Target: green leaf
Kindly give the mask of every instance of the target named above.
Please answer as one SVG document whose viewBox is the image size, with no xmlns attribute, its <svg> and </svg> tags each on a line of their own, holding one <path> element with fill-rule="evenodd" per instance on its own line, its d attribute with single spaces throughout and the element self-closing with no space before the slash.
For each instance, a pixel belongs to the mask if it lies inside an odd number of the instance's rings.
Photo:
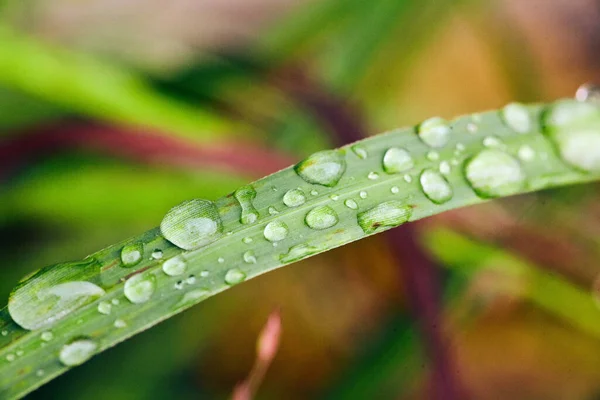
<svg viewBox="0 0 600 400">
<path fill-rule="evenodd" d="M 600 135 L 600 108 L 591 104 L 565 100 L 549 105 L 512 105 L 502 110 L 462 117 L 450 122 L 438 120 L 412 128 L 400 129 L 367 139 L 334 151 L 320 152 L 301 163 L 259 180 L 231 195 L 220 198 L 209 208 L 205 202 L 187 202 L 168 213 L 162 233 L 158 228 L 90 255 L 84 263 L 49 268 L 19 283 L 0 319 L 0 398 L 14 398 L 25 394 L 69 368 L 59 361 L 61 352 L 68 364 L 76 364 L 92 354 L 85 350 L 102 351 L 207 298 L 242 282 L 287 264 L 390 228 L 405 221 L 412 221 L 459 207 L 483 202 L 491 198 L 569 184 L 588 182 L 600 178 L 600 147 L 586 146 L 587 140 L 595 141 Z M 135 266 L 122 267 L 122 251 L 131 251 L 131 243 L 141 243 L 141 257 Z M 32 331 L 21 328 L 12 319 L 23 325 L 41 327 Z M 405 153 L 396 149 L 404 149 L 413 161 L 408 164 Z M 168 239 L 172 239 L 189 250 L 175 246 Z M 83 352 L 71 358 L 73 349 Z M 285 194 L 294 190 L 293 201 Z M 78 289 L 65 291 L 65 284 Z M 79 340 L 75 346 L 65 347 L 75 340 Z M 284 225 L 266 227 L 276 222 Z"/>
</svg>

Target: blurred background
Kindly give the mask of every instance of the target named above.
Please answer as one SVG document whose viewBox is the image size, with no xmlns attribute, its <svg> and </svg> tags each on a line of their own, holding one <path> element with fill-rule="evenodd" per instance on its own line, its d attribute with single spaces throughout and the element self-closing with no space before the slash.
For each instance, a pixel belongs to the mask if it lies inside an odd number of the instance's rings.
<svg viewBox="0 0 600 400">
<path fill-rule="evenodd" d="M 595 0 L 81 0 L 5 0 L 0 3 L 0 290 L 3 300 L 20 277 L 45 265 L 77 258 L 156 226 L 169 208 L 190 197 L 217 199 L 240 185 L 294 163 L 311 152 L 436 116 L 446 117 L 499 107 L 511 101 L 536 102 L 572 96 L 581 83 L 600 79 L 600 4 Z M 280 350 L 258 393 L 257 399 L 600 399 L 600 257 L 600 186 L 591 184 L 512 198 L 446 213 L 415 224 L 401 234 L 412 239 L 419 269 L 402 255 L 407 245 L 395 245 L 391 235 L 378 235 L 262 276 L 219 295 L 100 355 L 29 395 L 28 399 L 226 399 L 252 367 L 258 333 L 272 310 L 280 306 L 283 323 Z"/>
</svg>

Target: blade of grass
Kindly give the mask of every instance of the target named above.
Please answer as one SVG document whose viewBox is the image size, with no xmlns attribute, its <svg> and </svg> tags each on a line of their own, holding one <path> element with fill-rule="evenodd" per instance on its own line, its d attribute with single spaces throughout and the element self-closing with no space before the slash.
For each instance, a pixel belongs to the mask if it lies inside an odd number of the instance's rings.
<svg viewBox="0 0 600 400">
<path fill-rule="evenodd" d="M 594 181 L 600 178 L 597 168 L 584 172 L 571 167 L 561 159 L 541 127 L 541 116 L 558 105 L 519 106 L 519 124 L 507 123 L 503 113 L 494 111 L 459 118 L 449 123 L 451 133 L 445 146 L 436 149 L 435 156 L 413 128 L 401 129 L 364 140 L 353 146 L 314 155 L 294 168 L 285 169 L 215 201 L 218 217 L 210 216 L 218 228 L 221 223 L 223 234 L 208 244 L 185 251 L 165 239 L 158 228 L 93 254 L 82 263 L 43 269 L 35 277 L 38 287 L 29 287 L 33 281 L 23 280 L 8 304 L 28 304 L 18 315 L 20 322 L 41 318 L 52 332 L 52 340 L 43 340 L 42 329 L 28 330 L 19 327 L 5 309 L 0 316 L 0 393 L 5 399 L 21 396 L 67 370 L 70 363 L 59 359 L 60 352 L 72 349 L 67 345 L 77 338 L 86 337 L 87 355 L 104 350 L 199 302 L 236 284 L 287 264 L 391 228 L 407 221 L 412 221 L 459 207 L 484 202 L 490 197 L 479 197 L 465 179 L 464 164 L 491 151 L 485 145 L 502 146 L 505 156 L 517 157 L 525 145 L 538 156 L 518 164 L 527 183 L 507 191 L 503 195 L 522 193 L 557 186 Z M 50 322 L 46 318 L 56 317 L 45 313 L 37 291 L 51 289 L 58 284 L 68 284 L 82 280 L 86 286 L 96 285 L 95 296 Z M 569 121 L 577 134 L 599 134 L 600 110 L 591 105 L 572 102 L 551 113 L 560 116 L 559 122 Z M 432 202 L 419 184 L 419 176 L 426 170 L 438 170 L 441 160 L 457 164 L 444 175 L 454 194 L 444 201 Z M 403 173 L 385 173 L 382 163 L 384 153 L 392 147 L 405 148 L 411 155 L 413 162 L 406 172 L 412 179 L 406 179 Z M 141 257 L 133 269 L 121 263 L 121 253 L 134 245 Z M 279 240 L 275 242 L 266 224 L 274 222 L 285 223 L 287 235 L 278 230 Z M 150 283 L 144 286 L 150 296 L 139 298 L 137 291 L 125 291 L 141 279 Z M 505 169 L 482 165 L 479 177 L 493 177 Z M 585 160 L 596 160 L 598 149 L 579 147 L 587 152 Z M 287 191 L 304 191 L 304 201 L 296 194 L 294 208 Z M 101 303 L 118 303 L 109 315 L 102 311 Z M 166 268 L 165 260 L 172 260 L 169 264 L 185 269 L 185 274 Z M 523 121 L 527 121 L 526 133 L 521 133 Z M 156 249 L 160 250 L 160 257 L 150 257 Z M 515 178 L 512 173 L 499 179 Z M 71 274 L 68 279 L 60 276 L 65 273 Z"/>
</svg>

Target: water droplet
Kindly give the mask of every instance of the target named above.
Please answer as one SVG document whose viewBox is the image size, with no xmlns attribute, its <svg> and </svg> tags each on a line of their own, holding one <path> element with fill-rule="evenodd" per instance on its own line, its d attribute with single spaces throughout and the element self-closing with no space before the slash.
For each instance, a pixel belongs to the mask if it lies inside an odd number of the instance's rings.
<svg viewBox="0 0 600 400">
<path fill-rule="evenodd" d="M 111 312 L 112 305 L 108 302 L 103 301 L 99 303 L 97 307 L 99 313 L 100 312 L 102 314 L 109 315 Z"/>
<path fill-rule="evenodd" d="M 580 86 L 577 90 L 575 96 L 576 100 L 582 102 L 600 102 L 600 87 L 594 84 L 587 83 Z"/>
<path fill-rule="evenodd" d="M 17 324 L 26 329 L 33 330 L 50 327 L 55 323 L 81 307 L 92 302 L 105 294 L 103 289 L 91 282 L 76 280 L 88 277 L 94 273 L 95 267 L 92 260 L 84 262 L 60 264 L 43 268 L 22 281 L 10 295 L 8 306 L 8 310 L 12 318 Z"/>
<path fill-rule="evenodd" d="M 283 240 L 287 236 L 289 231 L 288 226 L 284 222 L 276 221 L 272 221 L 266 225 L 263 232 L 265 239 L 271 242 L 275 242 Z"/>
<path fill-rule="evenodd" d="M 124 287 L 124 293 L 126 298 L 133 303 L 138 304 L 146 302 L 151 298 L 156 288 L 156 277 L 150 273 L 139 273 L 126 280 Z"/>
<path fill-rule="evenodd" d="M 46 372 L 42 369 L 38 369 L 36 372 L 36 376 L 40 377 L 44 375 L 45 373 Z"/>
<path fill-rule="evenodd" d="M 356 154 L 356 156 L 363 160 L 367 158 L 368 157 L 368 153 L 367 152 L 363 147 L 356 145 L 355 145 L 351 147 L 352 151 Z"/>
<path fill-rule="evenodd" d="M 6 360 L 10 362 L 14 361 L 16 357 L 14 354 L 9 354 L 6 356 Z"/>
<path fill-rule="evenodd" d="M 400 190 L 397 186 L 393 186 L 390 190 L 392 194 L 398 194 Z"/>
<path fill-rule="evenodd" d="M 160 229 L 163 236 L 168 240 L 177 246 L 186 250 L 190 250 L 204 246 L 216 240 L 221 236 L 222 228 L 222 223 L 217 209 L 214 203 L 210 201 L 198 199 L 188 201 L 184 202 L 170 210 L 163 219 L 160 225 Z"/>
<path fill-rule="evenodd" d="M 138 242 L 136 243 L 131 243 L 123 247 L 121 251 L 121 255 L 120 255 L 122 263 L 124 267 L 131 267 L 137 264 L 141 261 L 143 252 L 143 244 Z"/>
<path fill-rule="evenodd" d="M 518 156 L 521 160 L 526 162 L 531 161 L 535 158 L 535 151 L 530 146 L 526 145 L 521 145 L 518 151 Z"/>
<path fill-rule="evenodd" d="M 478 126 L 474 123 L 471 122 L 466 125 L 467 132 L 471 133 L 472 134 L 476 133 L 478 130 Z"/>
<path fill-rule="evenodd" d="M 197 302 L 197 301 L 210 295 L 210 292 L 206 289 L 199 288 L 201 289 L 195 289 L 185 293 L 179 301 L 175 306 L 175 308 L 179 308 Z M 232 284 L 234 283 L 229 283 Z"/>
<path fill-rule="evenodd" d="M 186 283 L 190 285 L 192 285 L 196 283 L 196 279 L 195 276 L 191 275 L 186 279 Z"/>
<path fill-rule="evenodd" d="M 165 261 L 162 266 L 162 269 L 164 273 L 170 276 L 175 276 L 183 274 L 186 270 L 186 262 L 182 256 L 176 256 Z"/>
<path fill-rule="evenodd" d="M 180 280 L 181 281 L 177 281 L 174 285 L 174 288 L 177 290 L 182 290 L 184 286 L 184 282 Z"/>
<path fill-rule="evenodd" d="M 586 172 L 600 172 L 600 109 L 592 103 L 572 101 L 559 102 L 548 109 L 544 116 L 544 123 L 545 133 L 551 138 L 563 160 L 573 167 Z"/>
<path fill-rule="evenodd" d="M 439 166 L 439 170 L 442 174 L 446 175 L 450 174 L 451 170 L 451 167 L 449 162 L 447 161 L 442 161 Z"/>
<path fill-rule="evenodd" d="M 24 351 L 22 350 L 17 350 L 16 354 L 18 358 L 19 357 L 20 357 L 24 355 Z"/>
<path fill-rule="evenodd" d="M 358 208 L 358 204 L 354 200 L 350 199 L 346 199 L 344 203 L 346 207 L 350 208 L 351 209 L 355 210 Z"/>
<path fill-rule="evenodd" d="M 161 259 L 163 257 L 163 253 L 162 250 L 158 249 L 155 249 L 152 253 L 151 255 L 152 259 L 157 260 Z"/>
<path fill-rule="evenodd" d="M 271 206 L 268 209 L 269 216 L 270 215 L 275 215 L 279 213 L 275 207 Z"/>
<path fill-rule="evenodd" d="M 394 227 L 408 221 L 412 214 L 412 207 L 400 201 L 391 200 L 380 204 L 366 211 L 359 213 L 357 217 L 358 224 L 367 235 L 373 233 L 386 229 L 384 228 Z"/>
<path fill-rule="evenodd" d="M 368 197 L 368 193 L 366 191 L 363 191 L 359 192 L 359 197 L 362 199 L 366 199 Z"/>
<path fill-rule="evenodd" d="M 120 319 L 116 319 L 114 322 L 114 327 L 117 328 L 124 328 L 128 325 L 127 324 L 124 320 Z"/>
<path fill-rule="evenodd" d="M 66 366 L 77 366 L 82 364 L 93 356 L 99 346 L 93 341 L 89 339 L 79 339 L 65 345 L 60 349 L 59 358 L 60 362 Z"/>
<path fill-rule="evenodd" d="M 420 181 L 422 189 L 426 196 L 433 202 L 437 204 L 442 204 L 448 201 L 452 198 L 453 194 L 452 188 L 444 177 L 436 171 L 429 169 L 425 169 L 420 176 Z"/>
<path fill-rule="evenodd" d="M 292 246 L 289 250 L 287 254 L 282 254 L 280 257 L 280 261 L 284 263 L 289 263 L 297 261 L 317 253 L 321 250 L 318 247 L 306 244 L 297 244 L 299 245 Z"/>
<path fill-rule="evenodd" d="M 502 116 L 505 122 L 510 128 L 519 133 L 527 133 L 531 130 L 532 126 L 531 118 L 527 107 L 521 104 L 517 103 L 511 103 L 504 107 L 502 111 Z"/>
<path fill-rule="evenodd" d="M 445 146 L 449 140 L 451 132 L 451 128 L 445 120 L 439 117 L 434 117 L 422 122 L 418 127 L 418 134 L 421 140 L 430 147 L 440 148 Z"/>
<path fill-rule="evenodd" d="M 223 257 L 219 257 L 217 261 L 221 264 L 224 263 L 225 259 Z"/>
<path fill-rule="evenodd" d="M 117 299 L 115 298 L 111 300 L 112 305 L 116 305 L 115 306 L 120 304 L 120 301 Z"/>
<path fill-rule="evenodd" d="M 326 229 L 332 227 L 338 223 L 338 217 L 335 211 L 331 207 L 327 206 L 320 206 L 315 208 L 308 212 L 305 218 L 305 221 L 308 226 L 313 229 L 320 230 Z"/>
<path fill-rule="evenodd" d="M 204 270 L 200 272 L 200 276 L 204 278 L 209 276 L 210 273 L 208 272 L 210 271 Z"/>
<path fill-rule="evenodd" d="M 484 138 L 483 143 L 484 146 L 490 148 L 500 148 L 504 147 L 504 145 L 501 140 L 494 136 L 488 136 Z"/>
<path fill-rule="evenodd" d="M 301 189 L 292 189 L 285 193 L 283 197 L 283 201 L 286 206 L 291 207 L 296 207 L 301 205 L 305 203 L 306 199 L 305 195 Z"/>
<path fill-rule="evenodd" d="M 253 241 L 254 240 L 250 237 L 244 237 L 242 240 L 243 243 L 248 244 L 252 243 Z"/>
<path fill-rule="evenodd" d="M 258 219 L 259 215 L 252 202 L 255 198 L 257 194 L 255 190 L 252 186 L 247 185 L 239 188 L 234 192 L 234 196 L 240 205 L 241 209 L 240 223 L 245 224 L 250 224 L 254 223 Z"/>
<path fill-rule="evenodd" d="M 255 264 L 257 261 L 257 259 L 253 251 L 251 250 L 247 251 L 243 254 L 243 260 L 247 263 L 251 264 Z"/>
<path fill-rule="evenodd" d="M 403 178 L 406 181 L 404 182 L 410 183 L 412 182 L 412 178 L 409 174 L 405 174 Z"/>
<path fill-rule="evenodd" d="M 54 336 L 52 332 L 48 331 L 44 331 L 46 332 L 42 332 L 42 335 L 41 333 L 40 338 L 43 340 L 41 341 L 47 342 L 52 340 Z"/>
<path fill-rule="evenodd" d="M 331 200 L 336 201 L 339 199 L 339 195 L 335 194 L 331 194 L 329 197 Z"/>
<path fill-rule="evenodd" d="M 385 172 L 391 174 L 403 172 L 409 170 L 414 167 L 414 162 L 410 154 L 406 149 L 393 147 L 388 149 L 384 155 L 382 164 Z"/>
<path fill-rule="evenodd" d="M 318 195 L 318 191 L 317 191 L 313 189 L 313 191 L 312 189 L 310 193 L 312 196 L 316 196 Z"/>
<path fill-rule="evenodd" d="M 346 162 L 343 153 L 338 150 L 329 150 L 315 153 L 295 166 L 294 168 L 298 175 L 308 183 L 317 184 L 325 186 L 332 187 L 336 185 L 344 174 L 346 167 Z"/>
<path fill-rule="evenodd" d="M 495 197 L 513 194 L 519 191 L 523 186 L 525 181 L 525 177 L 517 160 L 505 152 L 497 149 L 487 149 L 482 151 L 468 161 L 465 170 L 466 178 L 476 193 L 481 197 Z"/>
<path fill-rule="evenodd" d="M 375 172 L 370 172 L 368 175 L 368 179 L 373 180 L 377 180 L 379 178 L 379 174 Z"/>
<path fill-rule="evenodd" d="M 431 151 L 427 153 L 427 159 L 431 161 L 435 161 L 439 159 L 439 153 L 438 153 L 435 151 Z"/>
<path fill-rule="evenodd" d="M 6 330 L 2 330 L 1 334 L 2 336 L 6 336 L 8 335 L 8 331 Z"/>
<path fill-rule="evenodd" d="M 455 147 L 455 152 L 459 154 L 465 150 L 465 145 L 461 143 L 457 143 Z"/>
<path fill-rule="evenodd" d="M 234 269 L 230 269 L 226 272 L 225 279 L 225 283 L 229 285 L 233 285 L 238 284 L 242 282 L 246 279 L 246 274 L 238 268 L 232 268 Z"/>
</svg>

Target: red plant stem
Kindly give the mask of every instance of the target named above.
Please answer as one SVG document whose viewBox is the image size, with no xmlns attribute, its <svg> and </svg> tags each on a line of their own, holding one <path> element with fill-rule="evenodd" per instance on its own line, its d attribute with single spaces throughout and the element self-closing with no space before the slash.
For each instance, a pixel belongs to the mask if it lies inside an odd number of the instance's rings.
<svg viewBox="0 0 600 400">
<path fill-rule="evenodd" d="M 65 149 L 82 149 L 94 151 L 144 163 L 165 165 L 191 169 L 204 168 L 227 171 L 250 177 L 262 177 L 292 164 L 294 159 L 290 156 L 279 154 L 272 150 L 239 140 L 235 142 L 231 141 L 224 141 L 220 143 L 199 144 L 190 140 L 171 137 L 146 130 L 108 126 L 90 122 L 64 122 L 59 124 L 35 129 L 10 139 L 0 142 L 0 177 L 16 166 L 36 156 L 45 155 L 53 151 L 61 151 Z"/>
<path fill-rule="evenodd" d="M 428 356 L 433 364 L 431 385 L 429 399 L 442 400 L 460 400 L 465 398 L 458 379 L 441 330 L 442 306 L 440 297 L 441 289 L 440 268 L 432 261 L 415 240 L 416 234 L 412 224 L 406 224 L 386 232 L 387 239 L 398 264 L 402 259 L 402 271 L 412 312 L 418 320 L 426 344 Z M 313 113 L 330 132 L 337 145 L 345 145 L 359 140 L 365 137 L 364 130 L 356 112 L 334 96 L 324 91 L 300 72 L 294 71 L 293 82 L 285 81 L 282 84 L 297 102 Z"/>
</svg>

